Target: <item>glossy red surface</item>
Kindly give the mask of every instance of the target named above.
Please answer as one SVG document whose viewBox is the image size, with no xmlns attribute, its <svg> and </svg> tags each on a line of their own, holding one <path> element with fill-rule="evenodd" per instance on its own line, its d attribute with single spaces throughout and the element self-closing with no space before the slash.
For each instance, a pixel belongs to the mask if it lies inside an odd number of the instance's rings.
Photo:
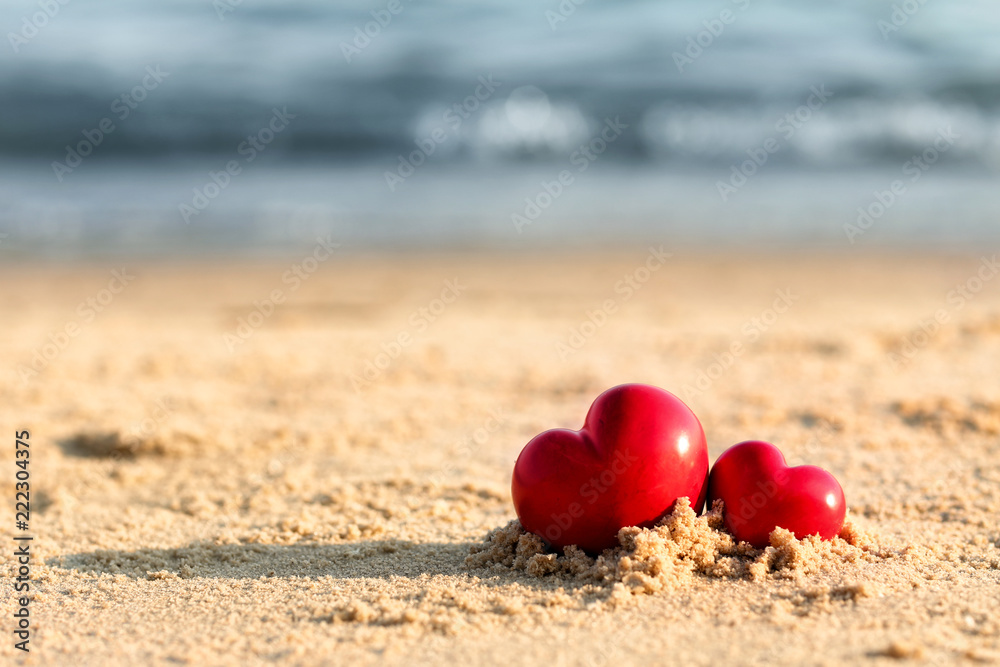
<svg viewBox="0 0 1000 667">
<path fill-rule="evenodd" d="M 759 441 L 745 441 L 726 450 L 713 465 L 709 480 L 709 505 L 717 498 L 724 500 L 726 528 L 738 539 L 760 548 L 769 545 L 769 535 L 774 528 L 781 527 L 791 531 L 799 538 L 817 534 L 824 539 L 830 539 L 838 534 L 843 524 L 846 512 L 846 503 L 841 486 L 832 474 L 818 467 L 808 465 L 789 467 L 779 449 L 770 443 Z"/>
<path fill-rule="evenodd" d="M 693 412 L 677 397 L 654 386 L 627 383 L 605 391 L 593 402 L 581 431 L 558 429 L 543 432 L 528 442 L 517 459 L 512 480 L 512 497 L 522 527 L 543 537 L 551 545 L 558 548 L 573 544 L 593 554 L 618 544 L 616 534 L 622 526 L 650 526 L 670 510 L 678 497 L 687 496 L 696 512 L 700 512 L 706 496 L 708 457 L 703 428 Z"/>
</svg>

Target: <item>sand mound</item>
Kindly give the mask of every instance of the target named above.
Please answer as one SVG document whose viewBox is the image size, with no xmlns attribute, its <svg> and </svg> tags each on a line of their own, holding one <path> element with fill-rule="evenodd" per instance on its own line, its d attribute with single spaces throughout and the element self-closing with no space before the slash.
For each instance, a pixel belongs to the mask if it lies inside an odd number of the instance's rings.
<svg viewBox="0 0 1000 667">
<path fill-rule="evenodd" d="M 737 542 L 724 528 L 722 501 L 717 500 L 710 511 L 700 517 L 696 515 L 686 498 L 681 498 L 673 511 L 652 528 L 625 527 L 618 534 L 620 545 L 593 558 L 574 546 L 567 547 L 562 555 L 550 551 L 539 536 L 525 531 L 517 520 L 490 532 L 482 543 L 472 546 L 465 562 L 467 567 L 522 571 L 536 577 L 551 576 L 604 585 L 622 584 L 634 594 L 650 594 L 682 584 L 696 575 L 711 577 L 761 581 L 769 577 L 792 578 L 822 570 L 835 564 L 870 562 L 890 557 L 890 553 L 877 545 L 871 537 L 859 531 L 848 520 L 838 537 L 826 542 L 814 536 L 798 541 L 790 531 L 779 528 L 772 532 L 769 547 L 758 550 L 743 542 Z"/>
</svg>

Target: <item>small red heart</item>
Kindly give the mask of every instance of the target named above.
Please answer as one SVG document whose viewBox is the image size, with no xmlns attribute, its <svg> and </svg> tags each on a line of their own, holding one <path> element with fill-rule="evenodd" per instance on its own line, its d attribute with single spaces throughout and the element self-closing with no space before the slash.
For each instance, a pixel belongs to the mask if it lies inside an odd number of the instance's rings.
<svg viewBox="0 0 1000 667">
<path fill-rule="evenodd" d="M 624 384 L 605 391 L 593 402 L 581 430 L 553 429 L 535 436 L 521 451 L 514 468 L 511 496 L 523 528 L 540 536 L 557 549 L 573 544 L 593 554 L 617 545 L 617 532 L 625 526 L 651 526 L 667 512 L 679 497 L 690 497 L 692 507 L 699 512 L 706 496 L 708 456 L 703 428 L 694 413 L 677 397 L 657 387 L 639 384 Z"/>
<path fill-rule="evenodd" d="M 770 533 L 777 527 L 789 530 L 799 539 L 817 534 L 826 541 L 838 535 L 843 525 L 846 512 L 846 502 L 842 488 L 832 474 L 818 467 L 809 465 L 789 467 L 779 449 L 770 443 L 759 441 L 746 441 L 732 446 L 719 457 L 712 468 L 709 480 L 709 504 L 718 498 L 724 501 L 726 528 L 739 540 L 747 542 L 757 548 L 768 546 Z"/>
</svg>

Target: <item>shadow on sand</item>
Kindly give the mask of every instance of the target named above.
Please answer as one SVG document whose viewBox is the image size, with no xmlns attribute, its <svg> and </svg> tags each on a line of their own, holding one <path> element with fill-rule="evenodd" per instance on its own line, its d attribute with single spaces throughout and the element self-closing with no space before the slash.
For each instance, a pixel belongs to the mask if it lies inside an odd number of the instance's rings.
<svg viewBox="0 0 1000 667">
<path fill-rule="evenodd" d="M 523 572 L 506 569 L 468 569 L 463 562 L 472 543 L 417 543 L 401 540 L 371 540 L 339 544 L 236 544 L 218 545 L 211 542 L 197 542 L 184 547 L 163 549 L 101 550 L 49 558 L 46 563 L 51 566 L 85 573 L 123 575 L 136 579 L 175 579 L 214 578 L 219 579 L 302 578 L 367 579 L 416 578 L 427 576 L 475 577 L 478 585 L 497 589 L 516 584 L 538 590 L 590 588 L 586 583 L 548 577 L 534 577 Z"/>
<path fill-rule="evenodd" d="M 180 548 L 124 550 L 100 550 L 51 558 L 46 562 L 51 566 L 91 573 L 121 574 L 138 579 L 150 578 L 150 573 L 172 573 L 184 578 L 256 579 L 262 577 L 308 577 L 363 578 L 418 577 L 422 575 L 458 575 L 470 573 L 464 566 L 464 558 L 468 554 L 470 543 L 416 543 L 400 540 L 364 541 L 340 544 L 215 544 L 211 542 L 197 542 Z"/>
</svg>

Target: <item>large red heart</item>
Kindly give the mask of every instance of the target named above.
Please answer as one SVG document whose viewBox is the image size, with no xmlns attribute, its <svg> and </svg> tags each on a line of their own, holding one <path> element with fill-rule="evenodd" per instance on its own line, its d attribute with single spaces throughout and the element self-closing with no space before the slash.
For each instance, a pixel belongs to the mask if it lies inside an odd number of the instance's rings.
<svg viewBox="0 0 1000 667">
<path fill-rule="evenodd" d="M 560 548 L 574 544 L 593 554 L 618 544 L 617 533 L 624 526 L 650 526 L 671 509 L 677 498 L 687 496 L 696 512 L 703 506 L 707 487 L 708 457 L 703 428 L 694 413 L 677 397 L 654 386 L 628 383 L 607 390 L 593 402 L 581 431 L 554 429 L 538 434 L 524 447 L 515 465 L 512 482 L 513 503 L 523 528 L 544 538 L 553 547 Z"/>
<path fill-rule="evenodd" d="M 842 488 L 832 474 L 818 467 L 809 465 L 789 467 L 779 449 L 770 443 L 759 441 L 746 441 L 733 446 L 724 452 L 713 465 L 709 480 L 709 505 L 718 497 L 724 501 L 725 526 L 738 539 L 759 548 L 769 545 L 769 534 L 777 527 L 785 528 L 800 538 L 817 534 L 827 541 L 840 533 L 846 513 L 846 503 Z"/>
</svg>

